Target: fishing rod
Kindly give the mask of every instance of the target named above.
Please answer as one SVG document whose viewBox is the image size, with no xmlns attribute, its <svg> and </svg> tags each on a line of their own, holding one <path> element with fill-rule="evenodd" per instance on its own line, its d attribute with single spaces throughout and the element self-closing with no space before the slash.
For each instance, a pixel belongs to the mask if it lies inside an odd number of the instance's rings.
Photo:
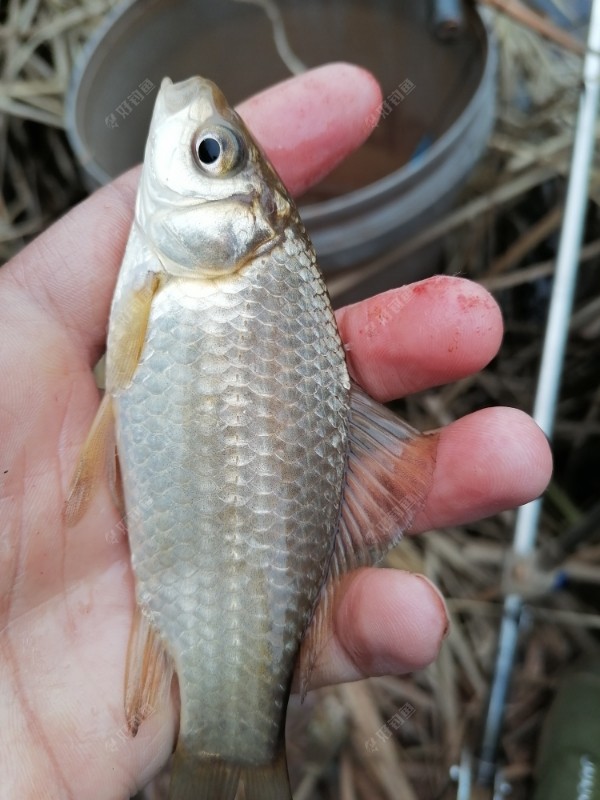
<svg viewBox="0 0 600 800">
<path fill-rule="evenodd" d="M 563 221 L 533 413 L 534 419 L 548 437 L 552 436 L 574 295 L 588 199 L 588 187 L 595 143 L 595 132 L 600 94 L 600 0 L 592 0 L 586 53 L 584 58 L 581 90 L 569 180 Z M 525 591 L 515 578 L 519 573 L 519 565 L 523 567 L 522 574 L 527 574 L 527 567 L 535 549 L 542 503 L 540 498 L 523 506 L 518 510 L 511 553 L 507 563 L 511 576 L 509 593 L 505 596 L 495 668 L 485 721 L 481 747 L 475 759 L 468 749 L 454 772 L 459 785 L 457 800 L 472 800 L 481 795 L 481 789 L 493 787 L 494 800 L 501 800 L 508 788 L 496 763 L 499 741 L 504 721 L 505 705 L 511 681 L 525 604 Z"/>
</svg>

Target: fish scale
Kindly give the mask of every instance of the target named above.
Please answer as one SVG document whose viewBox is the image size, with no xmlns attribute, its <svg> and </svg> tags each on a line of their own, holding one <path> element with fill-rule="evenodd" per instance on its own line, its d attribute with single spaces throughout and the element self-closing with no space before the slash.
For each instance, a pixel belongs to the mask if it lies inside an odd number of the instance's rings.
<svg viewBox="0 0 600 800">
<path fill-rule="evenodd" d="M 293 246 L 302 231 L 289 227 L 283 245 L 245 270 L 244 281 L 226 279 L 205 293 L 184 279 L 165 286 L 155 296 L 142 358 L 128 391 L 117 398 L 117 438 L 128 503 L 142 511 L 134 516 L 129 531 L 137 591 L 174 660 L 179 679 L 183 711 L 180 735 L 199 752 L 218 753 L 221 758 L 252 764 L 273 760 L 277 756 L 292 671 L 300 640 L 323 582 L 336 528 L 347 447 L 348 374 L 331 312 L 314 260 Z M 307 464 L 319 465 L 308 482 L 305 477 Z M 152 408 L 152 414 L 139 414 L 139 408 Z"/>
</svg>

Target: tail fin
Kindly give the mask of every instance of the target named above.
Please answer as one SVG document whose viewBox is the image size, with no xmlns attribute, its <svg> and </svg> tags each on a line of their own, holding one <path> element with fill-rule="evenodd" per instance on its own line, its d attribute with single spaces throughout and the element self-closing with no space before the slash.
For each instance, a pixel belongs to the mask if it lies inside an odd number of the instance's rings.
<svg viewBox="0 0 600 800">
<path fill-rule="evenodd" d="M 216 758 L 199 759 L 192 756 L 178 745 L 175 752 L 169 795 L 169 800 L 235 800 L 239 783 L 244 786 L 244 800 L 292 800 L 284 745 L 276 760 L 263 766 L 252 767 L 235 764 Z"/>
<path fill-rule="evenodd" d="M 292 800 L 292 796 L 287 767 L 285 744 L 283 744 L 276 760 L 263 766 L 242 768 L 241 778 L 245 791 L 245 800 Z"/>
</svg>

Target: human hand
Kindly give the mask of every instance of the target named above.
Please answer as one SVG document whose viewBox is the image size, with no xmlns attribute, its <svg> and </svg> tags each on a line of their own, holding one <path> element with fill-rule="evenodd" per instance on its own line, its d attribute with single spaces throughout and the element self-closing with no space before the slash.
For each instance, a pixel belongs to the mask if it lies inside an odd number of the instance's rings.
<svg viewBox="0 0 600 800">
<path fill-rule="evenodd" d="M 91 369 L 104 348 L 109 305 L 132 216 L 138 172 L 134 170 L 85 201 L 0 271 L 0 440 L 3 444 L 0 465 L 0 761 L 5 797 L 124 799 L 150 780 L 169 757 L 177 730 L 177 707 L 156 708 L 133 740 L 127 733 L 123 704 L 125 659 L 134 606 L 133 582 L 126 539 L 105 485 L 82 522 L 70 530 L 62 523 L 62 507 L 77 457 L 99 401 Z M 338 312 L 338 319 L 353 377 L 376 398 L 383 400 L 463 377 L 483 367 L 495 354 L 501 338 L 501 316 L 495 303 L 483 289 L 462 279 L 438 277 L 393 291 Z M 313 685 L 417 669 L 434 659 L 448 624 L 442 598 L 425 578 L 394 570 L 363 569 L 345 577 L 336 600 L 335 632 L 313 676 Z M 550 475 L 550 458 L 546 439 L 527 416 L 515 410 L 494 408 L 473 414 L 443 429 L 440 438 L 434 485 L 413 530 L 457 524 L 523 503 L 541 493 Z M 240 110 L 292 192 L 301 192 L 359 144 L 381 96 L 372 78 L 356 67 L 334 65 L 304 75 L 243 104 Z"/>
</svg>

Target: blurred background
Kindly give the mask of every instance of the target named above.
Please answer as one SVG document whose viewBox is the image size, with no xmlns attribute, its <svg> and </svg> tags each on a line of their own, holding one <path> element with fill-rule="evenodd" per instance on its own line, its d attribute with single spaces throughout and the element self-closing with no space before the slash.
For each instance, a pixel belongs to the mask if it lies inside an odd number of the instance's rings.
<svg viewBox="0 0 600 800">
<path fill-rule="evenodd" d="M 94 188 L 140 160 L 156 91 L 164 74 L 179 80 L 197 72 L 215 80 L 233 103 L 291 74 L 335 59 L 369 67 L 382 84 L 384 100 L 378 125 L 364 146 L 300 201 L 336 306 L 436 273 L 466 276 L 488 287 L 502 307 L 507 330 L 499 356 L 483 372 L 452 385 L 413 396 L 396 405 L 413 424 L 424 429 L 440 426 L 476 409 L 497 404 L 532 410 L 563 213 L 577 113 L 590 2 L 585 0 L 536 0 L 529 3 L 392 0 L 141 0 L 6 0 L 0 7 L 0 258 L 3 262 Z M 295 800 L 438 800 L 513 797 L 551 797 L 549 789 L 538 789 L 549 751 L 555 761 L 569 747 L 580 761 L 582 741 L 596 742 L 584 756 L 600 767 L 600 735 L 586 723 L 590 708 L 600 709 L 595 662 L 599 650 L 600 608 L 600 274 L 600 171 L 597 159 L 592 168 L 579 277 L 553 441 L 556 470 L 544 500 L 537 547 L 519 587 L 525 598 L 517 659 L 505 708 L 494 788 L 468 787 L 469 760 L 477 758 L 495 664 L 503 599 L 516 580 L 510 569 L 514 511 L 474 524 L 404 540 L 386 559 L 387 566 L 426 573 L 447 595 L 452 626 L 437 664 L 419 674 L 370 680 L 311 693 L 302 706 L 293 698 L 288 723 L 288 748 Z M 549 706 L 574 668 L 587 680 L 548 717 Z M 576 777 L 556 798 L 600 798 L 579 791 Z M 164 775 L 143 793 L 148 800 L 166 797 Z"/>
</svg>

